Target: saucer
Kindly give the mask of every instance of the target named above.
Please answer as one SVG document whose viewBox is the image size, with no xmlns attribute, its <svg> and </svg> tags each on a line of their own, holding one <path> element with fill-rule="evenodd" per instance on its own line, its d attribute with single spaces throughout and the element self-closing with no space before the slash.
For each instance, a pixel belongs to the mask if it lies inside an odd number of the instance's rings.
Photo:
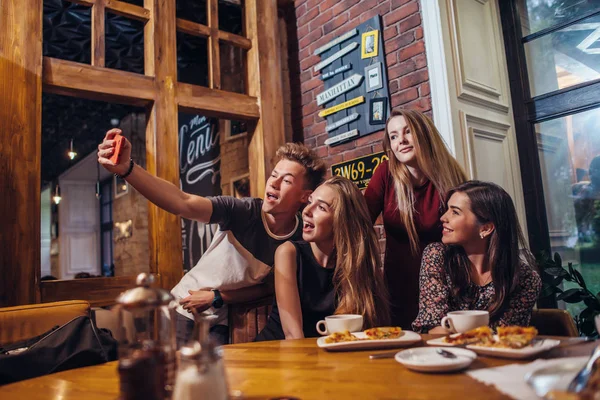
<svg viewBox="0 0 600 400">
<path fill-rule="evenodd" d="M 444 372 L 455 371 L 467 368 L 477 357 L 476 353 L 472 351 L 460 348 L 445 348 L 444 350 L 452 353 L 458 357 L 454 358 L 446 358 L 435 351 L 441 347 L 418 347 L 398 352 L 395 357 L 396 361 L 402 364 L 412 370 L 423 372 Z"/>
</svg>

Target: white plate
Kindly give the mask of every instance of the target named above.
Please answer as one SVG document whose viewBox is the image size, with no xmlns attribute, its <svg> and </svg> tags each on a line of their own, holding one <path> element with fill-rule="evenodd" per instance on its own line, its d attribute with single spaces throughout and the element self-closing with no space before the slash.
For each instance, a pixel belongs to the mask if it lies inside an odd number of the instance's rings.
<svg viewBox="0 0 600 400">
<path fill-rule="evenodd" d="M 447 358 L 435 352 L 440 347 L 420 347 L 404 350 L 395 355 L 396 361 L 413 370 L 424 372 L 444 372 L 460 370 L 466 368 L 477 358 L 477 354 L 472 351 L 458 348 L 454 349 L 446 350 L 456 355 L 456 358 Z"/>
<path fill-rule="evenodd" d="M 317 341 L 318 347 L 331 351 L 365 350 L 370 349 L 405 347 L 421 341 L 421 336 L 415 332 L 409 331 L 403 331 L 401 336 L 396 339 L 363 340 L 358 341 L 334 343 L 325 343 L 326 337 L 320 337 Z M 353 335 L 360 339 L 366 339 L 367 337 L 364 332 L 354 332 Z"/>
<path fill-rule="evenodd" d="M 551 390 L 566 390 L 569 384 L 576 375 L 585 365 L 589 357 L 576 357 L 556 359 L 552 364 L 538 369 L 526 375 L 525 380 L 534 390 L 538 396 L 543 397 Z"/>
<path fill-rule="evenodd" d="M 533 356 L 551 349 L 559 345 L 561 341 L 552 339 L 544 339 L 541 343 L 539 342 L 534 345 L 530 345 L 520 349 L 495 348 L 491 347 L 486 347 L 476 344 L 467 345 L 466 348 L 475 351 L 480 355 L 484 355 L 512 359 L 523 359 L 533 357 Z"/>
</svg>

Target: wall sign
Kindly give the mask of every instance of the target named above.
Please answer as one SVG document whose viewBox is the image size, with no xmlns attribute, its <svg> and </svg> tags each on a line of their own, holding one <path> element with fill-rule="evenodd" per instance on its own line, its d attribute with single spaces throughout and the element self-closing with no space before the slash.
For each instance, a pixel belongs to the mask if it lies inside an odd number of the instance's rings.
<svg viewBox="0 0 600 400">
<path fill-rule="evenodd" d="M 360 96 L 353 99 L 349 100 L 345 102 L 321 111 L 318 115 L 322 117 L 336 113 L 347 108 L 352 107 L 359 104 L 364 103 L 365 99 L 365 97 L 364 96 Z"/>
<path fill-rule="evenodd" d="M 315 50 L 314 55 L 318 55 L 329 49 L 334 46 L 354 36 L 358 33 L 357 29 L 352 29 L 352 30 L 342 35 L 326 44 Z"/>
<path fill-rule="evenodd" d="M 358 74 L 355 74 L 321 93 L 316 96 L 318 105 L 321 105 L 325 103 L 334 99 L 340 95 L 345 93 L 359 86 L 362 81 L 362 76 Z"/>
<path fill-rule="evenodd" d="M 318 115 L 326 120 L 326 130 L 328 134 L 327 145 L 337 145 L 382 130 L 386 119 L 391 113 L 390 107 L 387 72 L 385 65 L 385 53 L 383 45 L 381 16 L 375 16 L 356 27 L 318 50 L 318 54 L 322 60 L 315 68 L 315 72 L 323 69 L 321 78 L 324 82 L 324 91 L 317 96 L 315 101 L 323 108 Z M 351 89 L 346 81 L 354 75 L 363 76 L 359 84 Z M 347 134 L 356 130 L 356 134 L 351 136 Z M 351 45 L 353 49 L 346 53 Z M 325 65 L 328 65 L 327 70 L 323 70 Z M 356 101 L 362 97 L 364 101 Z"/>
<path fill-rule="evenodd" d="M 368 155 L 337 164 L 332 165 L 332 174 L 345 177 L 356 183 L 360 190 L 367 187 L 369 182 L 378 166 L 385 160 L 389 159 L 385 152 L 381 152 Z"/>
</svg>

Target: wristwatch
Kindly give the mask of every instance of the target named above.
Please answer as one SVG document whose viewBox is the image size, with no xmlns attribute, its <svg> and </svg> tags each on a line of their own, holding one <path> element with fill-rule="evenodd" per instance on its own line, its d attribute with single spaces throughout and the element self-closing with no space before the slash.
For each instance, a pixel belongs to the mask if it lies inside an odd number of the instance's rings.
<svg viewBox="0 0 600 400">
<path fill-rule="evenodd" d="M 214 294 L 214 298 L 212 304 L 211 304 L 213 308 L 217 309 L 221 308 L 224 304 L 223 300 L 219 291 L 220 290 L 214 289 L 212 289 L 212 290 Z"/>
</svg>

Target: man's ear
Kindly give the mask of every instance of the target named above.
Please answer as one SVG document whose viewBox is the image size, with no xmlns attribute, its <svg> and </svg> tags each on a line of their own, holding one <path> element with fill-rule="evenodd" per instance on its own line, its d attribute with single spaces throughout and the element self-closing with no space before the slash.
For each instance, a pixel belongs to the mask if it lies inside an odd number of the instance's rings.
<svg viewBox="0 0 600 400">
<path fill-rule="evenodd" d="M 313 191 L 314 190 L 303 190 L 302 194 L 301 199 L 300 198 L 301 203 L 306 204 L 308 203 L 308 198 L 309 198 Z"/>
</svg>

